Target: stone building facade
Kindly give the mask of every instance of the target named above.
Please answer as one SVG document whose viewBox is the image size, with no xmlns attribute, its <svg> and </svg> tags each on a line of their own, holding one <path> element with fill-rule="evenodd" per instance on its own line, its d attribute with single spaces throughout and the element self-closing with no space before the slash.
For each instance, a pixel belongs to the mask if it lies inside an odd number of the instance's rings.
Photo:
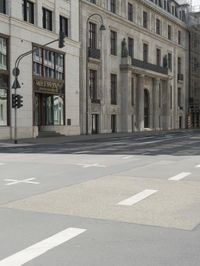
<svg viewBox="0 0 200 266">
<path fill-rule="evenodd" d="M 188 49 L 188 31 L 186 23 L 186 13 L 187 5 L 179 5 L 176 1 L 136 0 L 80 0 L 80 37 L 81 43 L 80 76 L 80 106 L 81 130 L 82 134 L 120 132 L 130 132 L 148 130 L 165 130 L 181 128 L 185 128 L 188 105 L 188 60 L 189 56 Z M 102 20 L 106 29 L 102 30 Z"/>
<path fill-rule="evenodd" d="M 12 85 L 14 80 L 12 71 L 14 67 L 16 58 L 21 54 L 35 48 L 35 51 L 30 55 L 23 58 L 19 65 L 20 73 L 18 78 L 21 88 L 17 90 L 17 94 L 23 95 L 23 107 L 17 110 L 17 132 L 18 138 L 36 137 L 42 131 L 55 131 L 66 135 L 71 134 L 80 134 L 79 117 L 79 54 L 80 50 L 79 35 L 79 0 L 62 0 L 58 1 L 54 0 L 2 0 L 0 3 L 0 139 L 7 138 L 13 138 L 15 113 L 12 107 L 12 96 L 13 92 Z M 57 39 L 60 29 L 65 35 L 65 46 L 62 50 L 58 48 L 58 41 L 46 47 L 40 47 L 44 44 Z"/>
<path fill-rule="evenodd" d="M 190 65 L 189 78 L 190 76 L 189 85 L 189 116 L 188 127 L 191 128 L 200 128 L 200 8 L 197 8 L 199 9 L 195 11 L 191 11 L 189 15 L 189 20 L 188 22 L 190 34 L 189 42 L 190 50 L 189 48 L 190 54 Z"/>
</svg>

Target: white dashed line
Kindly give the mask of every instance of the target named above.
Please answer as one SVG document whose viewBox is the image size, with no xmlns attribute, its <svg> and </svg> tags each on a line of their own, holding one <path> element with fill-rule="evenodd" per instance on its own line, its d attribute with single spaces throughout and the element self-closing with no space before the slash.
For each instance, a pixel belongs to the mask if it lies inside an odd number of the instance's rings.
<svg viewBox="0 0 200 266">
<path fill-rule="evenodd" d="M 82 166 L 84 168 L 94 167 L 98 167 L 102 168 L 107 167 L 105 165 L 101 165 L 97 163 L 93 163 L 95 164 L 77 164 L 78 166 Z"/>
<path fill-rule="evenodd" d="M 133 157 L 134 156 L 126 156 L 121 158 L 124 160 L 129 159 Z"/>
<path fill-rule="evenodd" d="M 86 229 L 74 228 L 69 228 L 52 236 L 27 248 L 15 254 L 0 261 L 0 266 L 19 266 L 23 265 L 28 262 L 54 248 L 64 243 L 77 236 L 86 231 Z"/>
<path fill-rule="evenodd" d="M 5 163 L 0 163 L 0 166 L 5 165 Z"/>
<path fill-rule="evenodd" d="M 195 167 L 198 168 L 200 168 L 200 165 L 196 165 Z"/>
<path fill-rule="evenodd" d="M 72 153 L 74 154 L 80 154 L 89 153 L 91 151 L 79 151 L 77 152 Z"/>
<path fill-rule="evenodd" d="M 190 173 L 184 172 L 182 173 L 181 173 L 168 179 L 168 180 L 173 181 L 178 181 L 192 174 Z"/>
<path fill-rule="evenodd" d="M 131 206 L 143 200 L 148 197 L 157 192 L 157 190 L 147 190 L 149 189 L 145 190 L 133 196 L 118 203 L 117 205 L 130 206 Z"/>
</svg>

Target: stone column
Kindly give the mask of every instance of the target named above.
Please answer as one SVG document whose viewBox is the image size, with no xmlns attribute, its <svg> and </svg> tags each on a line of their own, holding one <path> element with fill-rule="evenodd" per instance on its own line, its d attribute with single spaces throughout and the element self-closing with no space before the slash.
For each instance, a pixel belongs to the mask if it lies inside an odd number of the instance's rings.
<svg viewBox="0 0 200 266">
<path fill-rule="evenodd" d="M 137 98 L 136 103 L 137 101 L 137 127 L 138 131 L 143 131 L 144 129 L 144 75 L 140 75 L 138 76 L 137 85 Z"/>
<path fill-rule="evenodd" d="M 170 81 L 168 80 L 162 82 L 163 86 L 162 87 L 162 118 L 163 130 L 169 130 L 170 128 Z"/>
<path fill-rule="evenodd" d="M 159 124 L 159 112 L 160 114 L 159 105 L 159 89 L 160 79 L 156 78 L 155 80 L 154 78 L 153 85 L 153 127 L 155 130 L 159 130 L 160 129 Z"/>
</svg>

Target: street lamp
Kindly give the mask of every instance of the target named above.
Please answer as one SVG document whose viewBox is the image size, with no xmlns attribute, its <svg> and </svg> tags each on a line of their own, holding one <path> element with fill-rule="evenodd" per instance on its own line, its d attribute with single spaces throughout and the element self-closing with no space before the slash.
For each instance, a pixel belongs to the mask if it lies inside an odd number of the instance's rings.
<svg viewBox="0 0 200 266">
<path fill-rule="evenodd" d="M 89 98 L 88 100 L 89 94 L 89 90 L 88 86 L 89 82 L 88 77 L 89 79 L 88 71 L 89 73 L 88 66 L 88 35 L 88 30 L 89 20 L 94 16 L 98 16 L 101 20 L 101 25 L 99 29 L 101 31 L 107 30 L 104 24 L 103 23 L 103 19 L 101 15 L 97 13 L 93 13 L 95 14 L 91 14 L 87 19 L 86 30 L 86 135 L 90 134 L 89 133 L 89 127 L 88 129 L 89 120 L 89 108 L 88 103 L 89 105 Z"/>
</svg>

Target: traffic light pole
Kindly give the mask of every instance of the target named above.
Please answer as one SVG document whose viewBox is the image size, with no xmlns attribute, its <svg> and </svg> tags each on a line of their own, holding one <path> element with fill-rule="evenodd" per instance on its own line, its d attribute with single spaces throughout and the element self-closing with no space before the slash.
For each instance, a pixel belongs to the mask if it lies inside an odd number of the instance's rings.
<svg viewBox="0 0 200 266">
<path fill-rule="evenodd" d="M 12 87 L 14 90 L 14 95 L 16 98 L 17 94 L 17 89 L 21 87 L 20 86 L 18 82 L 18 77 L 20 72 L 19 67 L 20 61 L 25 57 L 31 54 L 39 48 L 37 47 L 31 50 L 27 51 L 28 52 L 22 54 L 19 56 L 18 57 L 15 62 L 15 67 L 13 70 L 14 80 L 15 78 L 14 83 Z M 59 48 L 63 48 L 64 46 L 64 37 L 65 37 L 61 31 L 58 39 L 52 41 L 45 44 L 39 47 L 41 48 L 45 47 L 55 42 L 59 41 Z M 15 105 L 15 111 L 14 128 L 14 144 L 16 144 L 18 143 L 17 134 L 17 105 Z"/>
</svg>

